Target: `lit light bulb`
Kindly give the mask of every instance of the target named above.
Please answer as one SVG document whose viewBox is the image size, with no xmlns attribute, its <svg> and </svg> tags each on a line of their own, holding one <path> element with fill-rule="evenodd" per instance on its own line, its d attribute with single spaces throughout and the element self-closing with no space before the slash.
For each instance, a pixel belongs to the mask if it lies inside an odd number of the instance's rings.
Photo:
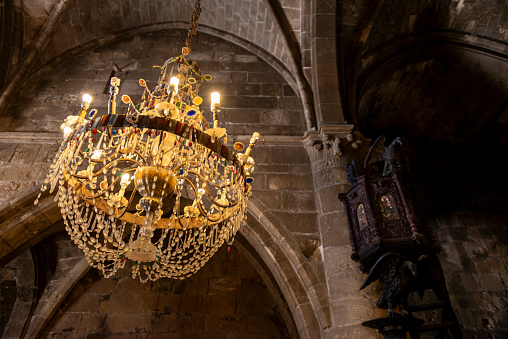
<svg viewBox="0 0 508 339">
<path fill-rule="evenodd" d="M 63 131 L 64 135 L 65 140 L 73 131 L 73 129 L 71 127 L 67 126 L 65 126 Z"/>
<path fill-rule="evenodd" d="M 96 149 L 91 157 L 91 159 L 97 160 L 100 159 L 102 152 L 102 150 L 98 149 L 97 150 Z"/>
<path fill-rule="evenodd" d="M 178 92 L 179 79 L 176 77 L 171 77 L 170 82 L 169 89 L 168 87 L 168 92 L 173 92 L 175 94 L 179 93 Z"/>
<path fill-rule="evenodd" d="M 219 110 L 221 106 L 220 105 L 220 93 L 218 92 L 212 92 L 211 95 L 211 109 L 212 111 Z"/>
<path fill-rule="evenodd" d="M 82 101 L 89 104 L 92 102 L 92 98 L 89 94 L 85 93 L 82 98 Z"/>
<path fill-rule="evenodd" d="M 124 173 L 122 176 L 121 183 L 119 184 L 124 185 L 128 185 L 130 178 L 130 177 L 129 173 Z"/>
<path fill-rule="evenodd" d="M 85 93 L 82 98 L 81 109 L 81 111 L 79 115 L 80 119 L 85 119 L 87 109 L 89 108 L 90 104 L 92 101 L 92 97 L 88 94 Z"/>
</svg>

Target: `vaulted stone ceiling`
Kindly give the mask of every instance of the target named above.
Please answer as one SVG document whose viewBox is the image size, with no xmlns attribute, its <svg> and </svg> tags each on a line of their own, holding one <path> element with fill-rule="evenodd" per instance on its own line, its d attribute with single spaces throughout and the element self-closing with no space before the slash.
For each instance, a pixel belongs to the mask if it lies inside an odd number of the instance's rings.
<svg viewBox="0 0 508 339">
<path fill-rule="evenodd" d="M 193 7 L 186 0 L 174 1 L 144 1 L 140 0 L 126 1 L 97 1 L 69 0 L 62 1 L 55 6 L 53 1 L 25 1 L 14 6 L 13 12 L 23 13 L 23 18 L 17 18 L 24 26 L 14 28 L 22 31 L 23 38 L 22 45 L 24 52 L 36 46 L 38 34 L 48 28 L 52 29 L 46 46 L 41 49 L 36 68 L 75 49 L 87 49 L 101 45 L 117 38 L 170 27 L 188 28 L 189 20 L 192 16 Z M 281 65 L 294 66 L 295 57 L 289 49 L 302 43 L 301 21 L 302 15 L 300 0 L 286 1 L 282 4 L 271 4 L 265 0 L 247 0 L 245 1 L 211 1 L 202 3 L 203 12 L 200 18 L 200 30 L 234 40 L 236 43 L 251 45 L 270 54 L 277 59 Z M 47 28 L 53 19 L 56 24 Z M 296 51 L 296 58 L 300 52 Z"/>
<path fill-rule="evenodd" d="M 52 58 L 95 39 L 108 39 L 108 35 L 114 33 L 127 35 L 139 33 L 144 27 L 155 26 L 164 27 L 164 23 L 183 28 L 187 28 L 192 14 L 193 6 L 187 1 L 114 1 L 85 1 L 77 0 L 63 17 L 59 27 L 56 31 L 41 59 L 42 64 Z M 287 63 L 291 57 L 287 45 L 283 40 L 283 33 L 272 11 L 263 0 L 216 2 L 215 1 L 203 2 L 202 6 L 203 10 L 199 23 L 202 30 L 211 30 L 218 35 L 229 36 L 233 39 L 243 39 L 258 47 L 267 51 L 275 56 L 283 63 Z M 293 1 L 296 8 L 288 8 L 288 12 L 294 17 L 300 17 L 299 1 Z M 300 20 L 293 20 L 294 39 L 299 38 Z"/>
</svg>

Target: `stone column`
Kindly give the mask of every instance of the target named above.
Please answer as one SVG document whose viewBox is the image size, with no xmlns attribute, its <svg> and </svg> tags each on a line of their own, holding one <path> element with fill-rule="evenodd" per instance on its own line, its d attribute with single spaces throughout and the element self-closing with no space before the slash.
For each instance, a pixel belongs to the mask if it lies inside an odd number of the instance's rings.
<svg viewBox="0 0 508 339">
<path fill-rule="evenodd" d="M 362 327 L 362 322 L 383 314 L 378 314 L 375 306 L 376 296 L 372 291 L 359 292 L 359 288 L 366 276 L 360 272 L 356 262 L 351 259 L 351 248 L 346 215 L 342 204 L 338 199 L 339 193 L 345 193 L 351 186 L 348 181 L 346 169 L 346 160 L 350 161 L 355 160 L 357 166 L 363 166 L 363 160 L 367 150 L 366 146 L 369 141 L 365 139 L 358 133 L 352 133 L 353 126 L 346 124 L 321 126 L 318 132 L 307 132 L 305 136 L 305 145 L 311 161 L 314 184 L 316 206 L 318 214 L 318 225 L 321 239 L 323 260 L 328 289 L 331 312 L 331 326 L 323 332 L 323 338 L 376 338 L 376 331 Z"/>
</svg>

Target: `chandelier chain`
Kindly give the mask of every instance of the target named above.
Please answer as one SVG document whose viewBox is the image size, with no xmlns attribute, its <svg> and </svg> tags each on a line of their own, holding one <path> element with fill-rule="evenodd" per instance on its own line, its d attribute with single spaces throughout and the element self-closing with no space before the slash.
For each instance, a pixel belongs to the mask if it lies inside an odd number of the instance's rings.
<svg viewBox="0 0 508 339">
<path fill-rule="evenodd" d="M 200 0 L 197 0 L 195 4 L 193 15 L 191 21 L 191 26 L 188 30 L 188 33 L 186 41 L 186 46 L 191 49 L 192 37 L 192 36 L 196 34 L 196 29 L 197 31 L 199 17 L 202 11 L 201 7 L 200 6 Z"/>
</svg>

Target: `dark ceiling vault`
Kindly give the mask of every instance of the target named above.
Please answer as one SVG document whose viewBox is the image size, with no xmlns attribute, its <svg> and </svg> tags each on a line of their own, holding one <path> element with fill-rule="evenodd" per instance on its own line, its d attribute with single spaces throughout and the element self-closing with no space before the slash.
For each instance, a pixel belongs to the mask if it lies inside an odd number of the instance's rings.
<svg viewBox="0 0 508 339">
<path fill-rule="evenodd" d="M 445 183 L 476 191 L 480 188 L 500 192 L 507 187 L 499 178 L 503 173 L 502 160 L 507 154 L 507 130 L 506 121 L 508 97 L 508 57 L 506 53 L 507 41 L 505 32 L 508 16 L 503 11 L 505 4 L 498 1 L 462 2 L 428 0 L 415 2 L 391 1 L 375 1 L 366 6 L 363 16 L 357 15 L 356 31 L 350 34 L 350 42 L 341 41 L 343 49 L 338 58 L 346 59 L 343 84 L 347 120 L 353 122 L 364 135 L 372 139 L 383 133 L 389 140 L 399 136 L 408 137 L 425 172 Z M 344 9 L 353 6 L 353 1 L 344 3 Z"/>
</svg>

